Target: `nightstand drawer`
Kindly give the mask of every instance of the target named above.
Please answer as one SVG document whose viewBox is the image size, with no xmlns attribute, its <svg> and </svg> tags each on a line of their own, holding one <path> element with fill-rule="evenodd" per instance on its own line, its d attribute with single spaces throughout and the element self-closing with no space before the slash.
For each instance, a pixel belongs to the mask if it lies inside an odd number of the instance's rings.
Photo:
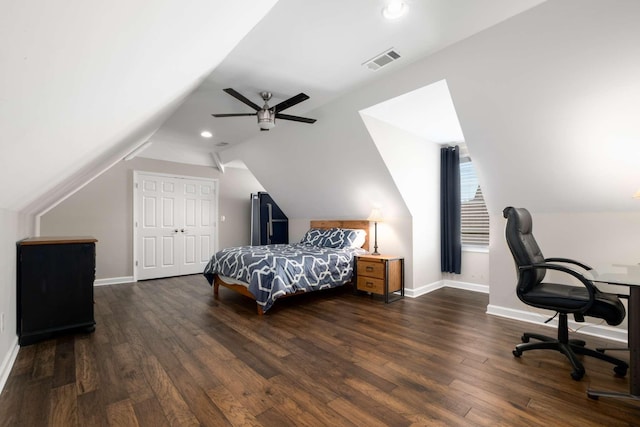
<svg viewBox="0 0 640 427">
<path fill-rule="evenodd" d="M 368 277 L 358 275 L 357 282 L 357 289 L 361 291 L 371 292 L 377 294 L 384 295 L 384 279 L 379 279 Z"/>
<path fill-rule="evenodd" d="M 374 255 L 368 254 L 356 256 L 356 263 L 355 267 L 357 276 L 355 283 L 356 292 L 366 292 L 371 295 L 377 294 L 383 296 L 386 304 L 390 302 L 389 295 L 399 291 L 401 296 L 393 298 L 395 300 L 404 297 L 404 258 L 395 256 L 385 255 Z"/>
<path fill-rule="evenodd" d="M 364 276 L 376 278 L 384 280 L 385 276 L 385 264 L 382 262 L 374 262 L 359 260 L 357 267 L 357 272 L 358 276 Z"/>
</svg>

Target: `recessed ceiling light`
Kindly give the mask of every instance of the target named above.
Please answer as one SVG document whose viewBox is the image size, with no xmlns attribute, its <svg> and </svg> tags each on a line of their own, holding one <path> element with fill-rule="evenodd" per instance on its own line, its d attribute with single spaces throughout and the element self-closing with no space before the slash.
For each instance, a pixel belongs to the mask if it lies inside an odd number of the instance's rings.
<svg viewBox="0 0 640 427">
<path fill-rule="evenodd" d="M 214 135 L 209 131 L 202 131 L 200 135 L 204 138 L 210 138 Z"/>
<path fill-rule="evenodd" d="M 386 19 L 393 20 L 398 18 L 402 16 L 406 13 L 408 9 L 408 5 L 404 1 L 398 0 L 390 0 L 387 4 L 382 10 L 382 14 Z"/>
</svg>

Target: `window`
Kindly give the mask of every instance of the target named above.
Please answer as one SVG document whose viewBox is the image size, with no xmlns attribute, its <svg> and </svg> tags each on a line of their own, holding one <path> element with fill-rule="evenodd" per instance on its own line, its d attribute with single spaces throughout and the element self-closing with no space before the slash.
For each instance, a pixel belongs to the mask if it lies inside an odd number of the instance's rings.
<svg viewBox="0 0 640 427">
<path fill-rule="evenodd" d="M 489 217 L 482 192 L 476 173 L 470 158 L 461 156 L 460 161 L 461 211 L 461 240 L 463 246 L 486 247 L 489 245 Z"/>
</svg>

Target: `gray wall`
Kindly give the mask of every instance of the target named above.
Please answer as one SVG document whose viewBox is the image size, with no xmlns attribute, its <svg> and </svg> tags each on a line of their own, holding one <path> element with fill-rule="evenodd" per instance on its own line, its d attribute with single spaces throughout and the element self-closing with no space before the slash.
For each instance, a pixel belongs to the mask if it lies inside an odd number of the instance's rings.
<svg viewBox="0 0 640 427">
<path fill-rule="evenodd" d="M 226 168 L 224 174 L 210 167 L 198 166 L 141 158 L 136 158 L 130 161 L 122 161 L 41 217 L 41 236 L 66 235 L 92 235 L 98 239 L 96 269 L 96 279 L 103 279 L 133 276 L 133 170 L 188 176 L 214 178 L 219 180 L 219 248 L 249 244 L 250 205 L 249 193 L 263 190 L 262 186 L 247 169 Z M 225 216 L 225 222 L 220 221 L 220 216 Z"/>
</svg>

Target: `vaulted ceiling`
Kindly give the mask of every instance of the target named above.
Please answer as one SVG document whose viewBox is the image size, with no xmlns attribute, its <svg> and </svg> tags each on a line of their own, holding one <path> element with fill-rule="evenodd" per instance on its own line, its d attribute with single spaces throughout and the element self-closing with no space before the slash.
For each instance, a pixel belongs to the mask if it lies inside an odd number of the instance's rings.
<svg viewBox="0 0 640 427">
<path fill-rule="evenodd" d="M 153 144 L 143 155 L 167 159 L 184 157 L 184 161 L 211 164 L 210 152 L 226 150 L 228 146 L 217 146 L 222 142 L 234 145 L 260 135 L 255 117 L 212 118 L 211 113 L 249 113 L 254 111 L 221 90 L 228 87 L 234 88 L 255 103 L 262 106 L 260 91 L 273 92 L 271 106 L 303 91 L 311 98 L 285 112 L 289 114 L 314 116 L 310 113 L 356 88 L 396 72 L 412 63 L 540 3 L 543 0 L 455 0 L 407 1 L 408 13 L 396 20 L 386 20 L 380 12 L 388 0 L 333 0 L 306 2 L 295 0 L 280 0 L 271 10 L 151 138 Z M 376 71 L 369 70 L 362 63 L 391 48 L 401 55 L 400 59 Z M 414 97 L 414 113 L 419 114 L 434 103 Z M 316 126 L 278 120 L 274 132 L 281 128 L 296 128 Z M 199 133 L 204 130 L 212 131 L 213 139 L 202 139 Z M 200 153 L 200 159 L 192 157 L 195 151 Z M 189 150 L 189 157 L 182 153 Z"/>
<path fill-rule="evenodd" d="M 488 200 L 500 193 L 497 205 L 523 194 L 508 177 L 518 176 L 519 187 L 548 189 L 529 193 L 526 200 L 558 210 L 630 208 L 622 199 L 640 179 L 634 161 L 638 153 L 638 63 L 640 40 L 633 18 L 639 15 L 638 2 L 631 0 L 571 0 L 548 2 L 537 0 L 408 0 L 409 13 L 396 21 L 384 21 L 380 12 L 384 2 L 367 0 L 312 2 L 289 0 L 209 0 L 150 2 L 133 0 L 104 3 L 96 0 L 59 3 L 40 0 L 5 4 L 0 19 L 0 133 L 2 139 L 0 208 L 37 213 L 148 140 L 154 141 L 146 155 L 166 146 L 209 156 L 219 142 L 231 143 L 222 153 L 225 158 L 240 157 L 256 162 L 254 171 L 278 188 L 291 186 L 291 177 L 310 170 L 295 164 L 281 168 L 282 176 L 268 176 L 273 171 L 256 163 L 259 155 L 282 149 L 293 164 L 303 156 L 326 156 L 329 146 L 348 152 L 370 143 L 357 111 L 445 79 L 472 156 L 480 165 L 481 178 L 489 185 Z M 246 107 L 221 91 L 230 86 L 258 102 L 256 92 L 269 89 L 277 102 L 303 91 L 312 97 L 289 111 L 319 119 L 314 125 L 280 121 L 273 131 L 260 133 L 251 118 L 213 119 L 210 113 L 244 111 Z M 403 57 L 375 73 L 360 64 L 391 46 Z M 369 167 L 360 171 L 372 189 L 383 165 L 374 153 L 368 153 Z M 198 133 L 209 128 L 215 136 L 204 141 Z M 292 203 L 305 188 L 294 188 Z M 358 190 L 352 189 L 342 197 L 349 198 Z"/>
</svg>

